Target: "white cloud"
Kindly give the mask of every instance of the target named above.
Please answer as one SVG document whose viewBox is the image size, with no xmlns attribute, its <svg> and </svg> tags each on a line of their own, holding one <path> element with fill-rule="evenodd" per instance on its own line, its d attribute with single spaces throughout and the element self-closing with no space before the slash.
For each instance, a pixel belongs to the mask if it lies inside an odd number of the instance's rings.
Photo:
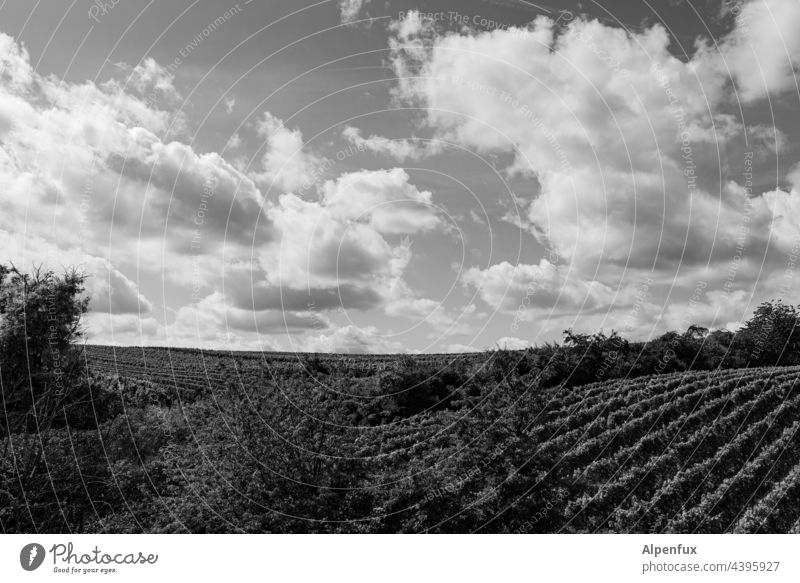
<svg viewBox="0 0 800 583">
<path fill-rule="evenodd" d="M 343 137 L 360 150 L 368 151 L 373 153 L 387 156 L 400 163 L 410 160 L 420 160 L 441 153 L 444 149 L 444 143 L 440 140 L 421 140 L 391 139 L 381 136 L 372 135 L 367 138 L 362 137 L 360 129 L 348 125 L 342 132 Z"/>
<path fill-rule="evenodd" d="M 693 57 L 685 62 L 671 55 L 668 32 L 658 24 L 637 33 L 578 18 L 560 29 L 549 18 L 540 17 L 527 27 L 485 32 L 435 33 L 422 19 L 410 17 L 394 24 L 391 45 L 397 81 L 396 98 L 425 109 L 425 121 L 438 138 L 489 154 L 507 154 L 514 158 L 506 173 L 535 179 L 541 187 L 522 204 L 527 214 L 514 222 L 530 231 L 561 260 L 559 266 L 502 264 L 467 271 L 464 277 L 490 305 L 513 312 L 534 280 L 538 290 L 529 300 L 533 305 L 588 309 L 618 309 L 631 303 L 633 285 L 646 277 L 687 286 L 656 301 L 678 302 L 692 284 L 683 275 L 705 267 L 704 279 L 720 283 L 737 253 L 741 226 L 747 226 L 746 258 L 738 264 L 737 286 L 755 286 L 764 256 L 769 266 L 780 267 L 793 242 L 800 199 L 796 191 L 748 195 L 742 184 L 744 125 L 733 115 L 739 111 L 730 100 L 731 81 L 723 57 L 742 63 L 731 68 L 735 81 L 749 100 L 788 89 L 797 60 L 794 37 L 780 55 L 776 47 L 788 33 L 786 26 L 768 28 L 768 11 L 793 24 L 800 15 L 800 3 L 785 1 L 747 3 L 744 11 L 765 42 L 758 56 L 766 63 L 766 85 L 753 82 L 753 68 L 739 51 L 744 33 L 741 27 L 721 41 L 721 53 L 700 42 Z M 785 134 L 757 126 L 749 128 L 754 147 L 765 156 L 784 147 Z M 762 296 L 776 290 L 759 289 Z"/>
<path fill-rule="evenodd" d="M 89 312 L 84 319 L 84 324 L 87 342 L 120 345 L 165 345 L 162 334 L 163 328 L 154 317 L 142 317 L 136 314 L 113 314 L 98 312 Z"/>
<path fill-rule="evenodd" d="M 235 106 L 236 101 L 235 98 L 231 97 L 226 97 L 224 100 L 225 110 L 226 108 L 226 113 L 230 115 L 233 111 Z"/>
<path fill-rule="evenodd" d="M 724 39 L 722 53 L 731 72 L 735 78 L 740 98 L 748 102 L 763 98 L 767 95 L 798 88 L 795 75 L 800 58 L 800 38 L 797 33 L 800 28 L 800 6 L 792 0 L 754 0 L 741 4 L 735 15 L 736 29 Z"/>
<path fill-rule="evenodd" d="M 74 268 L 87 276 L 85 283 L 85 294 L 90 300 L 90 311 L 98 313 L 121 314 L 149 314 L 153 309 L 153 303 L 141 294 L 138 284 L 118 270 L 106 259 L 84 253 L 76 247 L 70 248 L 60 247 L 38 236 L 30 236 L 24 239 L 13 233 L 0 229 L 0 248 L 4 252 L 0 263 L 12 263 L 25 272 L 36 266 L 59 273 L 66 269 Z"/>
<path fill-rule="evenodd" d="M 316 202 L 304 200 L 293 194 L 282 194 L 276 204 L 270 206 L 267 214 L 276 232 L 275 242 L 263 248 L 259 255 L 271 285 L 292 287 L 300 289 L 323 288 L 345 284 L 383 286 L 392 275 L 392 259 L 402 248 L 389 242 L 387 235 L 412 234 L 433 229 L 439 225 L 439 218 L 431 207 L 431 193 L 419 190 L 409 183 L 409 176 L 400 169 L 385 171 L 363 171 L 346 174 L 324 185 L 322 199 Z"/>
<path fill-rule="evenodd" d="M 85 322 L 89 340 L 121 344 L 138 344 L 172 346 L 193 346 L 211 349 L 249 349 L 280 350 L 288 348 L 272 339 L 274 335 L 300 334 L 309 330 L 328 330 L 331 323 L 321 314 L 274 310 L 251 311 L 231 306 L 220 292 L 214 292 L 194 303 L 183 306 L 176 310 L 171 321 L 166 324 L 158 322 L 155 318 L 138 314 L 114 314 L 92 311 L 87 315 Z"/>
<path fill-rule="evenodd" d="M 292 193 L 280 195 L 276 202 L 265 202 L 263 221 L 269 236 L 253 248 L 251 260 L 229 261 L 221 270 L 218 255 L 193 257 L 190 265 L 172 270 L 171 277 L 198 280 L 203 291 L 226 290 L 228 319 L 240 329 L 247 325 L 249 331 L 280 333 L 282 321 L 275 314 L 293 314 L 288 331 L 320 329 L 327 327 L 326 314 L 343 310 L 385 310 L 396 301 L 424 302 L 402 279 L 412 257 L 410 237 L 439 227 L 439 219 L 432 205 L 432 193 L 414 188 L 404 170 L 395 170 L 363 171 L 346 174 L 325 184 L 319 200 L 309 202 Z M 442 310 L 432 308 L 427 321 L 432 326 L 443 326 L 451 320 Z"/>
<path fill-rule="evenodd" d="M 88 268 L 93 275 L 86 284 L 90 291 L 90 309 L 96 312 L 103 312 L 117 314 L 146 314 L 152 312 L 153 304 L 143 296 L 134 282 L 104 261 L 93 260 L 94 266 Z"/>
<path fill-rule="evenodd" d="M 461 353 L 477 352 L 480 349 L 476 349 L 473 345 L 468 344 L 455 343 L 444 346 L 444 353 L 452 353 L 456 354 Z"/>
<path fill-rule="evenodd" d="M 411 289 L 401 279 L 396 281 L 392 289 L 392 296 L 386 302 L 385 313 L 392 317 L 402 318 L 410 321 L 412 328 L 424 323 L 434 331 L 427 337 L 438 340 L 455 335 L 466 335 L 472 332 L 475 323 L 472 318 L 476 308 L 474 304 L 470 304 L 458 311 L 448 309 L 439 301 L 421 297 Z"/>
<path fill-rule="evenodd" d="M 323 330 L 330 327 L 329 321 L 322 315 L 310 312 L 306 309 L 297 311 L 275 309 L 257 310 L 242 309 L 231 305 L 220 292 L 214 292 L 194 304 L 181 307 L 177 312 L 175 322 L 168 327 L 167 333 L 182 336 L 188 330 L 196 327 L 197 323 L 210 330 L 233 332 L 256 332 L 263 335 L 282 334 L 312 329 Z"/>
<path fill-rule="evenodd" d="M 391 245 L 370 225 L 362 223 L 348 224 L 346 219 L 336 216 L 323 204 L 303 200 L 292 194 L 281 195 L 278 204 L 269 210 L 269 216 L 280 235 L 277 243 L 259 250 L 260 258 L 265 268 L 271 284 L 278 286 L 289 286 L 298 288 L 335 286 L 344 283 L 365 283 L 376 277 L 388 274 L 389 263 L 392 253 Z"/>
<path fill-rule="evenodd" d="M 35 75 L 30 65 L 30 58 L 27 50 L 15 41 L 13 37 L 0 33 L 0 80 L 10 93 L 20 93 L 28 91 L 32 88 Z"/>
<path fill-rule="evenodd" d="M 7 46 L 9 67 L 2 73 L 10 80 L 0 88 L 0 183 L 4 184 L 0 194 L 4 212 L 0 216 L 0 228 L 17 233 L 22 225 L 27 236 L 44 236 L 63 247 L 80 247 L 89 255 L 114 257 L 114 262 L 135 262 L 137 250 L 160 241 L 161 257 L 172 252 L 188 255 L 193 235 L 201 229 L 204 243 L 199 252 L 217 251 L 225 238 L 250 245 L 262 198 L 253 182 L 215 153 L 200 154 L 184 143 L 160 138 L 175 119 L 171 113 L 124 91 L 118 82 L 75 85 L 33 73 L 28 58 L 10 37 L 0 34 L 0 42 Z M 148 61 L 137 78 L 142 86 L 164 86 L 160 67 Z M 261 235 L 268 236 L 268 225 L 264 225 Z M 214 192 L 205 197 L 207 185 Z"/>
<path fill-rule="evenodd" d="M 556 307 L 566 310 L 574 310 L 578 308 L 589 310 L 610 304 L 614 297 L 614 290 L 599 282 L 577 280 L 569 275 L 564 267 L 552 264 L 546 259 L 542 259 L 538 265 L 519 264 L 514 265 L 506 261 L 493 265 L 486 269 L 474 268 L 467 269 L 460 278 L 463 283 L 478 290 L 480 296 L 489 306 L 507 313 L 518 313 L 522 319 L 532 320 L 541 313 L 538 309 L 550 309 Z"/>
<path fill-rule="evenodd" d="M 298 340 L 295 346 L 295 350 L 313 352 L 330 352 L 360 354 L 397 353 L 408 352 L 401 343 L 390 341 L 383 337 L 375 327 L 360 327 L 353 325 L 346 325 L 329 334 L 322 334 Z"/>
<path fill-rule="evenodd" d="M 365 310 L 381 308 L 403 288 L 406 300 L 422 302 L 401 280 L 412 254 L 396 237 L 422 234 L 441 227 L 430 192 L 416 189 L 402 170 L 353 172 L 326 183 L 317 202 L 287 193 L 265 200 L 255 182 L 216 153 L 201 153 L 181 141 L 166 138 L 177 119 L 166 107 L 179 96 L 170 73 L 149 58 L 133 69 L 122 67 L 129 78 L 101 83 L 70 84 L 34 73 L 27 54 L 12 38 L 0 34 L 3 50 L 3 84 L 0 88 L 0 172 L 1 230 L 30 263 L 49 255 L 62 264 L 83 264 L 89 273 L 95 335 L 111 334 L 115 324 L 129 341 L 142 330 L 165 343 L 220 343 L 220 333 L 247 343 L 261 334 L 301 333 L 331 326 L 325 314 L 339 308 Z M 267 142 L 261 182 L 268 177 L 279 193 L 307 182 L 309 175 L 321 180 L 322 158 L 305 151 L 300 130 L 289 130 L 276 118 L 266 113 L 258 129 Z M 140 293 L 132 275 L 164 278 L 186 290 L 196 288 L 208 298 L 196 306 L 177 306 L 175 297 L 162 299 L 177 315 L 176 322 L 164 325 L 144 316 L 137 330 L 131 319 L 152 311 L 154 304 Z M 443 323 L 448 318 L 436 309 L 430 320 Z M 225 303 L 220 295 L 225 283 L 233 292 Z M 254 249 L 253 261 L 238 261 Z"/>
<path fill-rule="evenodd" d="M 337 218 L 350 221 L 367 221 L 378 232 L 388 234 L 411 234 L 432 230 L 440 226 L 441 221 L 432 205 L 432 194 L 428 191 L 421 191 L 409 183 L 409 176 L 404 170 L 396 168 L 391 170 L 367 171 L 344 174 L 335 180 L 326 182 L 323 189 L 324 206 Z"/>
<path fill-rule="evenodd" d="M 258 134 L 265 139 L 265 150 L 261 160 L 263 170 L 253 174 L 254 178 L 269 191 L 294 191 L 308 188 L 321 177 L 325 166 L 325 160 L 308 151 L 304 142 L 301 131 L 297 129 L 290 130 L 284 125 L 283 121 L 266 111 L 257 126 Z"/>
<path fill-rule="evenodd" d="M 196 275 L 213 292 L 224 269 L 220 257 L 224 247 L 231 255 L 270 240 L 272 229 L 261 211 L 264 201 L 255 183 L 215 153 L 202 153 L 170 137 L 169 127 L 182 120 L 164 107 L 179 96 L 171 85 L 172 77 L 154 61 L 148 60 L 130 71 L 128 81 L 74 84 L 36 74 L 25 51 L 10 37 L 0 34 L 3 58 L 3 82 L 0 86 L 0 201 L 0 234 L 5 260 L 17 260 L 20 267 L 42 262 L 56 269 L 75 264 L 90 276 L 87 282 L 92 318 L 100 335 L 110 332 L 115 321 L 131 340 L 133 318 L 142 318 L 141 330 L 167 341 L 154 319 L 142 316 L 152 311 L 154 303 L 143 296 L 132 276 L 164 277 L 188 289 Z M 267 330 L 281 329 L 274 313 L 233 313 L 229 314 L 235 327 L 260 325 Z M 289 329 L 304 328 L 303 315 L 289 315 Z M 194 275 L 188 256 L 203 269 Z"/>
<path fill-rule="evenodd" d="M 123 155 L 112 156 L 106 163 L 121 175 L 120 190 L 146 189 L 147 197 L 146 205 L 132 193 L 127 197 L 110 201 L 112 208 L 105 210 L 109 215 L 116 207 L 119 217 L 114 216 L 117 226 L 125 225 L 128 221 L 139 237 L 149 233 L 162 235 L 166 227 L 174 236 L 170 244 L 175 250 L 188 254 L 191 250 L 191 239 L 199 229 L 204 243 L 195 249 L 196 252 L 217 252 L 225 239 L 250 247 L 255 237 L 269 237 L 268 225 L 262 225 L 254 234 L 255 220 L 261 206 L 261 195 L 251 180 L 243 175 L 216 153 L 197 154 L 190 146 L 175 141 L 165 144 L 145 132 L 130 130 L 131 140 Z M 120 204 L 131 205 L 121 210 Z"/>
<path fill-rule="evenodd" d="M 367 5 L 370 0 L 339 0 L 339 8 L 342 24 L 350 24 L 359 19 L 359 14 L 363 7 Z"/>
<path fill-rule="evenodd" d="M 503 337 L 498 340 L 495 347 L 498 348 L 508 350 L 521 350 L 531 347 L 531 342 L 519 338 L 513 337 Z"/>
<path fill-rule="evenodd" d="M 226 143 L 225 149 L 238 149 L 242 145 L 242 141 L 241 136 L 237 133 L 233 133 Z"/>
<path fill-rule="evenodd" d="M 182 98 L 180 94 L 174 85 L 174 75 L 152 58 L 148 57 L 131 69 L 124 62 L 117 65 L 124 70 L 130 71 L 126 81 L 128 85 L 134 89 L 144 98 L 145 102 L 153 103 L 162 98 L 169 103 L 179 102 Z"/>
</svg>

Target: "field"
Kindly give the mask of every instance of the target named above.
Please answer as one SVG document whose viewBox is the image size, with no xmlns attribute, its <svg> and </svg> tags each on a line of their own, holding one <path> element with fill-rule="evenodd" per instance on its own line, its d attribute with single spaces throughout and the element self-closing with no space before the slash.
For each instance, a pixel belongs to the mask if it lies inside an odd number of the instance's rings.
<svg viewBox="0 0 800 583">
<path fill-rule="evenodd" d="M 204 523 L 212 531 L 373 532 L 779 532 L 800 532 L 800 366 L 681 372 L 573 386 L 539 386 L 537 371 L 525 366 L 523 352 L 413 357 L 234 353 L 88 346 L 84 352 L 88 370 L 102 377 L 112 375 L 123 394 L 146 387 L 161 409 L 179 410 L 192 437 L 183 440 L 178 483 L 191 488 L 192 498 L 221 519 Z M 207 485 L 215 474 L 229 482 L 224 500 Z M 174 513 L 184 512 L 152 483 L 153 493 Z M 198 478 L 203 462 L 194 459 L 199 450 L 215 471 Z M 195 532 L 191 517 L 167 522 Z M 171 530 L 170 526 L 148 527 L 134 515 L 134 521 L 146 530 Z"/>
</svg>

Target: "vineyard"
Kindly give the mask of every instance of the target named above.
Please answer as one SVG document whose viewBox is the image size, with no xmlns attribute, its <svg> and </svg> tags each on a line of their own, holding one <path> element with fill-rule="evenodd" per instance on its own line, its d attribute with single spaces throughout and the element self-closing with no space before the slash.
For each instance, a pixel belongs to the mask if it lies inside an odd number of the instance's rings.
<svg viewBox="0 0 800 583">
<path fill-rule="evenodd" d="M 258 475 L 269 497 L 255 483 L 227 494 L 245 505 L 276 507 L 276 479 L 293 481 L 292 499 L 279 501 L 296 516 L 282 530 L 324 532 L 625 532 L 702 533 L 800 532 L 800 366 L 683 372 L 573 386 L 539 387 L 538 371 L 520 366 L 518 353 L 502 362 L 492 354 L 366 357 L 352 356 L 206 352 L 139 348 L 86 347 L 85 358 L 90 371 L 115 377 L 120 386 L 136 380 L 202 403 L 229 395 L 233 379 L 263 425 L 237 435 L 238 459 L 251 473 L 265 461 L 271 475 Z M 272 530 L 271 522 L 242 527 L 239 514 L 220 529 Z M 326 510 L 298 501 L 303 495 L 325 499 Z M 415 391 L 425 393 L 411 401 L 400 396 Z M 246 428 L 253 422 L 225 413 Z M 236 473 L 239 469 L 222 463 L 219 471 Z M 326 508 L 334 499 L 337 511 Z"/>
<path fill-rule="evenodd" d="M 244 374 L 256 370 L 274 374 L 293 369 L 311 359 L 334 366 L 341 365 L 353 370 L 381 371 L 391 367 L 398 359 L 397 355 L 382 355 L 280 352 L 239 352 L 202 350 L 185 348 L 122 347 L 95 345 L 85 345 L 84 350 L 85 359 L 93 369 L 112 374 L 154 377 L 152 378 L 174 380 L 179 384 L 201 381 L 213 383 L 229 376 L 230 372 L 240 371 Z M 416 363 L 434 363 L 445 365 L 456 361 L 465 362 L 476 362 L 488 357 L 488 353 L 448 354 L 428 354 L 412 356 Z"/>
</svg>

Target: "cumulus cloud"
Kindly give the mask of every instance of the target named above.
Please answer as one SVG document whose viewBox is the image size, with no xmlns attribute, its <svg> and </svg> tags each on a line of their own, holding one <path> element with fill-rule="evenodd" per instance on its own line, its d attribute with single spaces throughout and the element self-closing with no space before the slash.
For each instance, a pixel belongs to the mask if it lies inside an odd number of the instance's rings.
<svg viewBox="0 0 800 583">
<path fill-rule="evenodd" d="M 0 193 L 4 211 L 0 219 L 0 228 L 15 232 L 23 224 L 28 235 L 44 235 L 64 247 L 79 246 L 92 255 L 107 255 L 111 244 L 116 261 L 134 261 L 136 249 L 154 242 L 162 246 L 167 234 L 167 251 L 189 252 L 192 240 L 199 229 L 203 234 L 202 252 L 217 251 L 225 238 L 248 245 L 253 243 L 255 223 L 261 207 L 261 195 L 253 182 L 215 153 L 197 153 L 192 147 L 178 141 L 162 139 L 175 116 L 153 103 L 124 91 L 119 82 L 71 84 L 33 72 L 27 53 L 12 39 L 0 33 L 0 42 L 6 55 L 3 75 L 9 79 L 0 89 L 0 180 L 4 187 Z M 163 69 L 149 61 L 135 70 L 135 84 L 146 90 L 150 85 L 164 89 Z M 254 235 L 268 235 L 268 226 Z"/>
<path fill-rule="evenodd" d="M 528 310 L 541 309 L 550 309 L 557 306 L 563 310 L 574 310 L 580 308 L 589 310 L 609 304 L 614 297 L 614 290 L 597 281 L 589 282 L 570 278 L 566 269 L 543 259 L 537 264 L 512 264 L 506 261 L 493 265 L 486 269 L 469 268 L 461 276 L 462 283 L 478 290 L 481 299 L 494 308 L 509 313 L 519 313 L 523 319 L 533 319 L 538 312 Z"/>
<path fill-rule="evenodd" d="M 170 103 L 179 102 L 182 98 L 180 94 L 174 85 L 174 75 L 152 58 L 148 57 L 132 68 L 123 63 L 117 64 L 120 68 L 129 72 L 127 79 L 127 85 L 136 90 L 146 101 L 153 102 L 163 99 Z"/>
<path fill-rule="evenodd" d="M 87 285 L 90 291 L 90 309 L 99 312 L 118 314 L 146 314 L 152 312 L 153 304 L 141 294 L 136 284 L 117 270 L 113 268 L 106 262 L 102 262 L 101 266 L 89 267 L 92 276 Z"/>
<path fill-rule="evenodd" d="M 186 253 L 219 251 L 223 240 L 237 241 L 246 246 L 269 236 L 268 225 L 256 230 L 255 220 L 261 208 L 261 195 L 252 182 L 216 153 L 198 154 L 188 145 L 175 141 L 165 144 L 146 132 L 131 130 L 131 139 L 123 155 L 111 155 L 106 163 L 121 176 L 119 190 L 131 190 L 145 186 L 145 199 L 137 199 L 133 195 L 108 201 L 106 220 L 114 219 L 116 224 L 134 229 L 139 236 L 151 233 L 160 234 L 167 229 L 175 234 L 175 249 Z M 199 231 L 204 239 L 204 245 L 191 247 L 192 236 Z M 94 212 L 100 212 L 105 208 L 102 204 L 93 206 Z"/>
<path fill-rule="evenodd" d="M 268 278 L 273 285 L 301 288 L 308 287 L 327 287 L 344 283 L 363 283 L 388 272 L 388 266 L 392 253 L 391 245 L 370 225 L 362 223 L 348 224 L 347 220 L 335 215 L 322 203 L 305 201 L 294 195 L 288 194 L 280 197 L 279 204 L 269 210 L 269 217 L 280 234 L 279 243 L 265 248 L 260 253 L 262 262 L 266 268 Z"/>
<path fill-rule="evenodd" d="M 309 151 L 304 142 L 300 129 L 290 129 L 285 126 L 282 120 L 266 111 L 257 126 L 257 132 L 265 141 L 263 155 L 261 159 L 263 169 L 252 176 L 268 190 L 291 191 L 308 188 L 310 179 L 321 177 L 325 164 L 325 160 Z"/>
<path fill-rule="evenodd" d="M 114 323 L 132 340 L 132 319 L 142 318 L 138 332 L 152 333 L 166 343 L 171 329 L 144 315 L 152 311 L 154 303 L 142 295 L 132 274 L 165 278 L 186 288 L 201 280 L 208 293 L 218 289 L 222 252 L 227 249 L 231 256 L 272 240 L 273 231 L 263 211 L 265 202 L 256 184 L 215 152 L 202 153 L 170 136 L 169 129 L 178 118 L 166 106 L 179 96 L 167 71 L 150 58 L 128 72 L 128 80 L 75 84 L 40 75 L 33 70 L 27 52 L 12 38 L 0 33 L 3 83 L 0 87 L 0 199 L 0 235 L 5 258 L 23 267 L 41 263 L 56 269 L 73 264 L 88 273 L 87 287 L 96 333 L 111 334 Z M 311 322 L 308 315 L 232 307 L 207 312 L 228 317 L 232 329 L 252 332 L 256 329 L 274 332 L 320 327 L 321 317 Z M 217 317 L 213 322 L 224 330 L 224 318 Z M 188 341 L 185 327 L 180 330 L 180 338 Z"/>
<path fill-rule="evenodd" d="M 800 163 L 793 168 L 787 178 L 791 186 L 788 190 L 777 189 L 764 194 L 763 198 L 772 215 L 771 231 L 778 241 L 786 243 L 785 250 L 790 256 L 796 255 L 800 242 Z"/>
<path fill-rule="evenodd" d="M 367 220 L 376 231 L 386 234 L 400 234 L 404 235 L 433 230 L 441 225 L 441 221 L 432 204 L 432 193 L 428 191 L 421 191 L 409 183 L 409 176 L 404 170 L 397 168 L 390 170 L 350 173 L 344 174 L 334 181 L 326 182 L 323 189 L 324 205 L 336 218 L 355 221 Z"/>
<path fill-rule="evenodd" d="M 534 303 L 589 307 L 630 302 L 633 283 L 649 276 L 665 282 L 683 280 L 683 274 L 704 267 L 709 282 L 741 253 L 739 232 L 746 227 L 745 259 L 738 263 L 737 285 L 753 285 L 759 276 L 763 257 L 769 266 L 780 266 L 792 246 L 797 191 L 754 192 L 743 176 L 759 154 L 744 151 L 746 127 L 738 119 L 730 97 L 732 85 L 738 87 L 747 102 L 788 89 L 797 64 L 796 39 L 781 40 L 800 16 L 800 5 L 789 0 L 746 3 L 733 32 L 720 41 L 721 51 L 700 40 L 688 62 L 672 56 L 668 32 L 659 24 L 635 33 L 578 17 L 566 26 L 558 26 L 548 17 L 539 17 L 526 27 L 481 32 L 467 31 L 434 34 L 424 20 L 411 16 L 394 24 L 390 43 L 398 81 L 396 98 L 425 108 L 425 123 L 441 138 L 489 154 L 508 154 L 513 160 L 505 172 L 535 180 L 540 189 L 523 204 L 527 214 L 516 221 L 563 261 L 563 266 L 502 264 L 467 271 L 463 280 L 478 289 L 486 303 L 508 311 L 524 297 L 524 291 L 535 279 L 538 292 L 529 299 Z M 785 134 L 751 126 L 752 147 L 766 154 L 782 150 Z M 745 52 L 753 50 L 746 38 L 745 20 L 765 42 L 752 58 L 765 61 L 763 79 L 756 80 Z M 777 30 L 772 18 L 783 18 Z"/>
<path fill-rule="evenodd" d="M 226 143 L 225 149 L 228 150 L 228 149 L 232 150 L 237 149 L 242 146 L 242 141 L 241 136 L 237 133 L 233 133 L 230 137 Z"/>
<path fill-rule="evenodd" d="M 237 332 L 257 332 L 261 334 L 282 334 L 312 329 L 325 330 L 331 325 L 326 318 L 320 314 L 309 312 L 305 306 L 301 311 L 274 309 L 257 310 L 243 309 L 231 304 L 220 292 L 214 292 L 193 305 L 180 308 L 171 329 L 177 331 L 190 327 L 192 322 L 200 321 L 210 329 L 218 331 L 227 330 Z"/>
<path fill-rule="evenodd" d="M 274 338 L 311 331 L 327 331 L 332 325 L 323 314 L 289 311 L 240 309 L 230 304 L 221 292 L 213 292 L 194 303 L 179 307 L 167 323 L 160 322 L 154 317 L 140 314 L 110 313 L 91 311 L 86 318 L 87 335 L 90 341 L 99 341 L 117 344 L 138 344 L 170 346 L 197 346 L 210 349 L 230 348 L 234 347 L 265 350 L 286 350 L 290 345 L 278 343 Z"/>
<path fill-rule="evenodd" d="M 399 243 L 392 243 L 388 236 L 413 234 L 435 229 L 441 222 L 431 204 L 431 193 L 419 190 L 409 183 L 409 177 L 401 168 L 385 171 L 360 171 L 343 175 L 334 181 L 328 181 L 324 186 L 321 201 L 306 201 L 293 194 L 284 194 L 266 213 L 278 236 L 274 244 L 265 247 L 259 255 L 271 285 L 301 289 L 328 288 L 348 283 L 361 286 L 371 282 L 376 285 L 392 276 L 392 264 L 396 254 L 402 251 Z"/>
<path fill-rule="evenodd" d="M 412 258 L 411 237 L 427 233 L 442 226 L 430 192 L 417 189 L 402 169 L 373 171 L 364 170 L 345 174 L 322 185 L 319 200 L 306 200 L 292 193 L 281 194 L 275 202 L 265 202 L 263 220 L 268 226 L 269 235 L 253 248 L 250 261 L 229 261 L 220 275 L 218 262 L 201 257 L 193 257 L 193 269 L 202 272 L 203 290 L 225 290 L 230 309 L 254 312 L 255 316 L 242 315 L 231 320 L 241 327 L 245 320 L 267 323 L 274 313 L 289 312 L 296 314 L 292 329 L 303 329 L 303 321 L 311 325 L 305 329 L 327 327 L 326 314 L 350 310 L 365 311 L 374 310 L 399 315 L 400 301 L 416 307 L 415 315 L 419 315 L 424 300 L 402 280 Z M 426 304 L 430 308 L 426 321 L 433 327 L 444 327 L 452 319 L 440 308 Z M 179 270 L 175 275 L 188 276 Z"/>
<path fill-rule="evenodd" d="M 406 348 L 400 343 L 384 339 L 377 329 L 371 326 L 361 327 L 354 325 L 347 325 L 327 334 L 314 335 L 300 340 L 296 346 L 297 350 L 312 352 L 327 352 L 360 354 L 393 353 L 407 352 Z"/>
<path fill-rule="evenodd" d="M 385 310 L 389 299 L 405 300 L 418 313 L 431 306 L 430 321 L 442 326 L 449 318 L 401 282 L 412 255 L 406 238 L 428 233 L 442 227 L 430 192 L 416 188 L 402 169 L 352 172 L 320 185 L 319 198 L 310 202 L 291 192 L 312 178 L 321 182 L 323 159 L 306 150 L 300 130 L 287 128 L 277 117 L 264 113 L 257 130 L 266 139 L 262 171 L 251 178 L 214 152 L 202 152 L 174 137 L 172 130 L 184 120 L 169 107 L 181 98 L 170 72 L 150 58 L 135 67 L 119 66 L 125 78 L 75 84 L 35 73 L 25 50 L 11 37 L 0 35 L 3 83 L 0 89 L 0 200 L 3 210 L 0 220 L 8 260 L 12 243 L 19 251 L 20 265 L 52 257 L 58 265 L 83 265 L 88 273 L 95 341 L 104 334 L 135 341 L 136 334 L 151 334 L 150 343 L 218 343 L 233 339 L 249 343 L 263 334 L 301 333 L 330 327 L 326 313 L 341 310 Z M 175 322 L 160 322 L 149 316 L 154 303 L 143 295 L 132 275 L 165 279 L 183 289 L 164 300 L 175 313 Z M 261 189 L 266 180 L 278 193 L 265 199 Z M 180 305 L 190 294 L 205 299 L 194 305 Z M 367 338 L 351 330 L 346 338 Z"/>
<path fill-rule="evenodd" d="M 24 239 L 13 233 L 0 229 L 0 247 L 3 251 L 2 262 L 10 262 L 23 271 L 38 267 L 58 273 L 73 268 L 86 275 L 85 292 L 90 301 L 89 307 L 92 312 L 112 314 L 132 314 L 145 315 L 153 311 L 153 303 L 140 292 L 138 284 L 113 266 L 107 259 L 86 254 L 76 247 L 70 248 L 62 248 L 39 236 L 30 236 Z"/>
<path fill-rule="evenodd" d="M 722 47 L 722 54 L 735 79 L 740 98 L 748 102 L 797 87 L 795 75 L 800 58 L 800 39 L 796 33 L 800 28 L 800 7 L 791 0 L 757 0 L 735 5 L 733 13 L 736 26 L 733 32 L 726 37 Z"/>
<path fill-rule="evenodd" d="M 87 342 L 118 345 L 122 346 L 131 345 L 165 345 L 163 334 L 163 328 L 154 317 L 145 317 L 135 314 L 113 314 L 89 311 L 84 320 Z"/>
</svg>

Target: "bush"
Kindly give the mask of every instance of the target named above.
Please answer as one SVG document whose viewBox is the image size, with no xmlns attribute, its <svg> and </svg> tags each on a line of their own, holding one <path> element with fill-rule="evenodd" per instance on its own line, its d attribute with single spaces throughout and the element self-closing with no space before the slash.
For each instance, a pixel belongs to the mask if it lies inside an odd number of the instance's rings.
<svg viewBox="0 0 800 583">
<path fill-rule="evenodd" d="M 83 298 L 85 276 L 75 271 L 68 271 L 62 276 L 56 276 L 54 272 L 36 269 L 30 274 L 23 274 L 15 268 L 0 266 L 0 382 L 2 386 L 5 426 L 0 428 L 0 436 L 23 430 L 40 431 L 49 427 L 67 404 L 75 397 L 74 390 L 78 384 L 80 365 L 75 343 L 82 336 L 81 319 L 88 307 L 88 298 Z"/>
</svg>

